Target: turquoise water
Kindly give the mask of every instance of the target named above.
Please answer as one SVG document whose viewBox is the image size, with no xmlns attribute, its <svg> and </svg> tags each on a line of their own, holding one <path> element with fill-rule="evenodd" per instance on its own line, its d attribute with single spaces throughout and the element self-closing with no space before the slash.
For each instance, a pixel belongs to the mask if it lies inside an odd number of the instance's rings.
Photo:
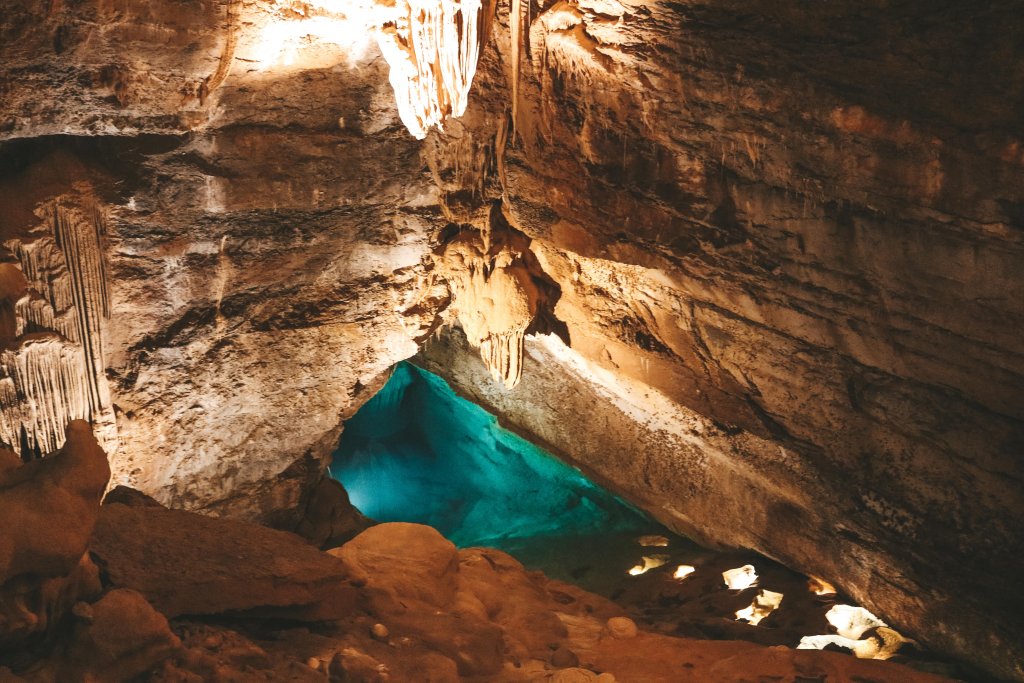
<svg viewBox="0 0 1024 683">
<path fill-rule="evenodd" d="M 405 521 L 432 525 L 459 547 L 488 546 L 506 550 L 514 555 L 534 556 L 538 542 L 618 536 L 649 532 L 660 528 L 637 509 L 587 479 L 577 470 L 502 427 L 493 415 L 458 396 L 441 378 L 407 363 L 400 363 L 383 389 L 349 420 L 329 471 L 347 488 L 354 506 L 377 521 Z"/>
</svg>

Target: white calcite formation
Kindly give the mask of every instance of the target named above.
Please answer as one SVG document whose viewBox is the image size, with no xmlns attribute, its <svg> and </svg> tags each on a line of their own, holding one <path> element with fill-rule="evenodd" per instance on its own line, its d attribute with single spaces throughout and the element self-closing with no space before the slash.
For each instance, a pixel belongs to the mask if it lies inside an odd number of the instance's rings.
<svg viewBox="0 0 1024 683">
<path fill-rule="evenodd" d="M 106 449 L 116 449 L 116 432 L 109 389 L 104 375 L 103 322 L 110 314 L 103 250 L 104 219 L 99 208 L 89 200 L 57 200 L 36 211 L 41 221 L 29 237 L 4 242 L 16 262 L 3 264 L 4 275 L 0 284 L 5 316 L 3 334 L 7 344 L 0 355 L 0 439 L 20 454 L 52 452 L 63 446 L 65 427 L 73 419 L 93 421 L 97 435 Z"/>
<path fill-rule="evenodd" d="M 470 88 L 475 74 L 483 40 L 487 33 L 485 22 L 490 23 L 493 12 L 493 3 L 479 0 L 401 0 L 394 4 L 394 11 L 385 15 L 385 21 L 378 31 L 378 44 L 390 67 L 389 79 L 394 89 L 396 103 L 402 120 L 412 135 L 419 139 L 424 138 L 431 127 L 442 126 L 446 118 L 462 116 L 468 104 Z"/>
</svg>

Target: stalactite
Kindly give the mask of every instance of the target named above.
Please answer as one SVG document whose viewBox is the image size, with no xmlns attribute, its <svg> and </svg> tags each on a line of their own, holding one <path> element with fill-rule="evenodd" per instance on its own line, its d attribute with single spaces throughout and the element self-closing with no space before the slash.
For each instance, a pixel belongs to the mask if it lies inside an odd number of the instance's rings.
<svg viewBox="0 0 1024 683">
<path fill-rule="evenodd" d="M 522 360 L 525 335 L 527 326 L 523 325 L 516 329 L 503 333 L 492 334 L 479 342 L 481 356 L 494 377 L 504 383 L 508 388 L 512 388 L 519 383 L 522 373 Z"/>
<path fill-rule="evenodd" d="M 0 355 L 0 372 L 9 373 L 0 378 L 0 438 L 20 454 L 26 446 L 32 451 L 47 453 L 57 450 L 63 443 L 64 430 L 71 419 L 88 419 L 91 414 L 86 380 L 82 372 L 84 361 L 82 347 L 70 344 L 51 333 L 38 333 L 24 340 L 17 348 L 4 350 Z"/>
<path fill-rule="evenodd" d="M 67 422 L 72 419 L 87 419 L 95 424 L 98 438 L 111 451 L 117 443 L 108 385 L 104 374 L 103 323 L 110 313 L 102 240 L 105 229 L 103 214 L 86 201 L 86 208 L 56 201 L 38 211 L 44 223 L 28 238 L 10 240 L 4 243 L 18 261 L 25 285 L 0 294 L 13 302 L 15 338 L 6 340 L 6 348 L 0 356 L 0 439 L 20 453 L 25 449 L 45 453 L 61 447 Z"/>
<path fill-rule="evenodd" d="M 447 245 L 438 263 L 439 271 L 447 281 L 452 293 L 452 308 L 471 344 L 479 349 L 482 359 L 494 378 L 512 389 L 521 380 L 522 368 L 523 340 L 537 313 L 541 294 L 530 271 L 525 264 L 522 251 L 505 240 L 502 234 L 474 230 L 465 232 Z"/>
<path fill-rule="evenodd" d="M 443 126 L 446 119 L 461 116 L 465 111 L 471 86 L 494 4 L 480 0 L 398 0 L 377 33 L 381 50 L 390 67 L 389 79 L 393 87 L 401 119 L 412 134 L 420 140 L 432 126 Z"/>
</svg>

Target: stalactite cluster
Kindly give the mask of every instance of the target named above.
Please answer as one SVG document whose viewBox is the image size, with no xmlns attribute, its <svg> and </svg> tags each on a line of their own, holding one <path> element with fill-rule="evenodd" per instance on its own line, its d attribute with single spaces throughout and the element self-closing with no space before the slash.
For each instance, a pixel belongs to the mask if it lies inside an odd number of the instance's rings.
<svg viewBox="0 0 1024 683">
<path fill-rule="evenodd" d="M 447 118 L 460 116 L 464 113 L 480 53 L 493 13 L 494 3 L 487 0 L 399 0 L 378 33 L 378 43 L 390 67 L 390 79 L 402 121 L 416 138 L 423 139 L 432 126 L 442 126 Z"/>
<path fill-rule="evenodd" d="M 99 437 L 107 448 L 115 446 L 116 435 L 109 390 L 104 374 L 103 345 L 103 322 L 109 315 L 109 301 L 102 247 L 103 215 L 97 208 L 56 201 L 38 211 L 43 222 L 33 236 L 5 242 L 17 270 L 7 270 L 2 293 L 7 314 L 13 313 L 13 325 L 7 329 L 7 345 L 0 356 L 0 439 L 22 455 L 55 452 L 63 443 L 65 425 L 75 418 L 94 422 Z"/>
</svg>

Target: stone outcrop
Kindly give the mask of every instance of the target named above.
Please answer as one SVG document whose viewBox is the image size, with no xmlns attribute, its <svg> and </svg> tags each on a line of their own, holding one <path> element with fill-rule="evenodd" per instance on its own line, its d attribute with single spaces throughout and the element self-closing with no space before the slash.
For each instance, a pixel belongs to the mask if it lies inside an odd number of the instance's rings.
<svg viewBox="0 0 1024 683">
<path fill-rule="evenodd" d="M 91 681 L 118 683 L 145 673 L 176 651 L 181 643 L 171 632 L 165 617 L 156 612 L 140 594 L 125 590 L 104 591 L 99 570 L 86 551 L 100 512 L 100 502 L 110 475 L 106 457 L 89 424 L 74 420 L 67 425 L 61 450 L 22 464 L 7 460 L 0 476 L 0 511 L 7 526 L 0 543 L 0 664 L 23 673 L 27 678 L 19 678 L 8 668 L 0 668 L 0 675 L 4 680 L 27 680 L 41 683 Z"/>
<path fill-rule="evenodd" d="M 22 464 L 12 463 L 0 473 L 0 512 L 7 528 L 0 537 L 0 663 L 17 665 L 51 643 L 58 628 L 77 601 L 95 596 L 100 590 L 96 568 L 85 553 L 109 475 L 105 454 L 97 443 L 88 424 L 76 420 L 67 426 L 64 448 L 46 458 Z"/>
<path fill-rule="evenodd" d="M 511 392 L 495 389 L 473 360 L 436 345 L 433 368 L 520 432 L 544 442 L 682 532 L 719 545 L 749 547 L 843 586 L 861 603 L 941 651 L 978 661 L 998 676 L 1021 678 L 1020 526 L 1024 519 L 1022 348 L 1020 196 L 1019 84 L 1008 95 L 987 76 L 1023 57 L 1007 43 L 1012 3 L 1000 3 L 984 19 L 950 3 L 939 22 L 928 21 L 933 4 L 873 5 L 851 22 L 842 3 L 780 11 L 776 4 L 727 2 L 645 3 L 545 2 L 522 35 L 515 136 L 505 140 L 516 38 L 502 28 L 477 73 L 478 92 L 455 136 L 430 138 L 426 150 L 447 201 L 471 216 L 466 191 L 483 187 L 481 202 L 500 201 L 511 225 L 527 235 L 545 273 L 561 290 L 554 313 L 565 324 L 571 351 L 554 342 L 527 342 L 522 384 Z M 903 32 L 896 56 L 885 31 Z"/>
<path fill-rule="evenodd" d="M 111 586 L 137 591 L 157 610 L 168 617 L 231 613 L 300 620 L 330 620 L 343 618 L 353 611 L 358 600 L 344 566 L 293 534 L 233 520 L 217 520 L 189 512 L 151 507 L 130 507 L 116 503 L 103 506 L 90 548 Z"/>
<path fill-rule="evenodd" d="M 346 543 L 374 523 L 369 519 L 353 506 L 344 487 L 335 479 L 326 475 L 308 494 L 297 523 L 292 530 L 297 534 L 321 549 L 333 548 Z"/>
<path fill-rule="evenodd" d="M 43 7 L 27 2 L 9 6 L 1 20 L 3 112 L 0 116 L 0 239 L 26 257 L 7 256 L 2 285 L 12 314 L 3 314 L 7 385 L 0 384 L 0 431 L 13 449 L 51 451 L 53 425 L 70 416 L 116 421 L 116 453 L 108 439 L 114 483 L 129 485 L 173 506 L 256 519 L 297 507 L 321 475 L 344 418 L 369 396 L 387 368 L 416 351 L 412 338 L 432 329 L 438 300 L 420 301 L 421 285 L 429 280 L 431 239 L 441 226 L 434 186 L 395 108 L 387 67 L 363 26 L 366 17 L 315 10 L 303 17 L 269 3 L 202 3 L 189 13 L 161 3 L 128 12 L 106 5 Z M 59 241 L 53 226 L 72 225 L 79 242 Z M 104 252 L 100 271 L 89 248 L 97 239 Z M 29 249 L 47 264 L 32 276 Z M 105 292 L 88 277 L 105 272 Z M 90 407 L 97 387 L 102 414 Z M 84 308 L 75 300 L 85 283 Z"/>
<path fill-rule="evenodd" d="M 56 681 L 97 681 L 103 683 L 118 683 L 135 679 L 153 669 L 155 664 L 164 661 L 177 652 L 182 643 L 171 631 L 167 619 L 159 613 L 138 593 L 127 589 L 115 589 L 109 591 L 94 604 L 81 608 L 79 618 L 66 651 L 56 666 Z"/>
</svg>

